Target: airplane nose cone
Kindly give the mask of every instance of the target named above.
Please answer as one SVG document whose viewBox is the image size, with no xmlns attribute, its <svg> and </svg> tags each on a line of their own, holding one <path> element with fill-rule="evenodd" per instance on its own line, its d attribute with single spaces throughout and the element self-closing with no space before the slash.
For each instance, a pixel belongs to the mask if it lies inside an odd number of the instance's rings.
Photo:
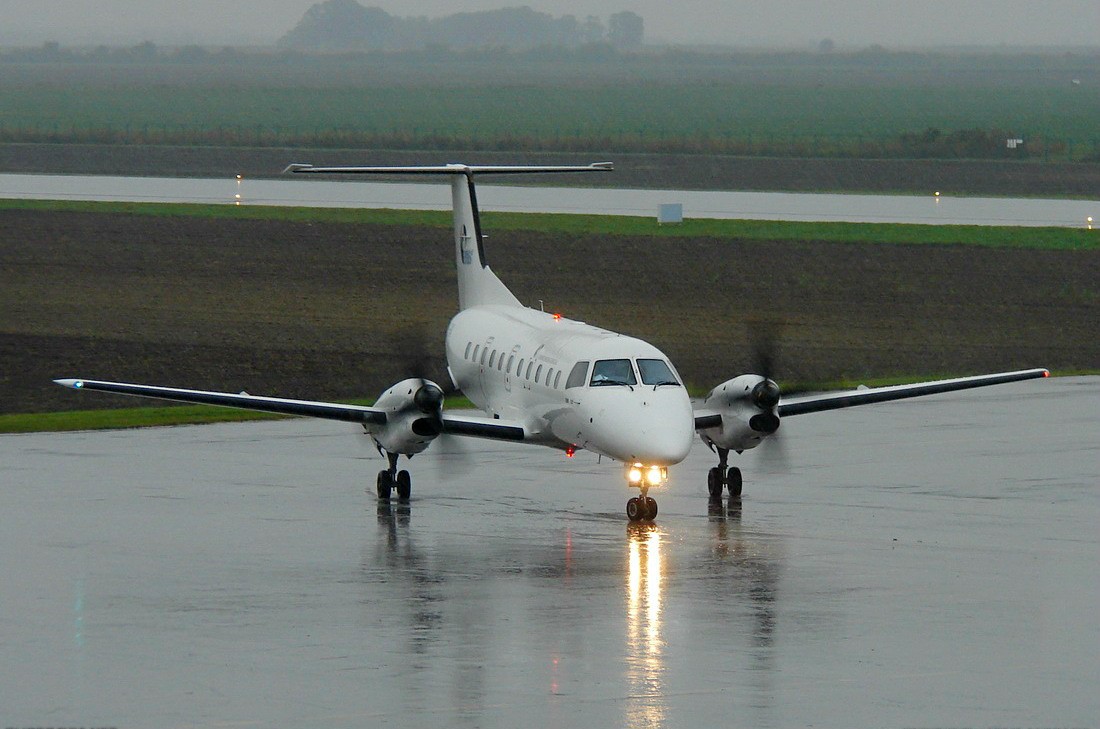
<svg viewBox="0 0 1100 729">
<path fill-rule="evenodd" d="M 660 427 L 651 428 L 643 433 L 639 434 L 633 460 L 650 465 L 670 466 L 683 461 L 687 456 L 690 450 L 694 433 L 692 428 L 684 427 L 669 427 L 670 424 L 665 424 Z"/>
<path fill-rule="evenodd" d="M 592 434 L 592 445 L 594 449 L 623 462 L 639 462 L 649 465 L 669 466 L 683 461 L 689 453 L 694 438 L 694 422 L 690 402 L 685 391 L 681 389 L 649 394 L 641 398 L 620 398 L 619 402 L 607 404 L 594 418 L 595 429 Z"/>
</svg>

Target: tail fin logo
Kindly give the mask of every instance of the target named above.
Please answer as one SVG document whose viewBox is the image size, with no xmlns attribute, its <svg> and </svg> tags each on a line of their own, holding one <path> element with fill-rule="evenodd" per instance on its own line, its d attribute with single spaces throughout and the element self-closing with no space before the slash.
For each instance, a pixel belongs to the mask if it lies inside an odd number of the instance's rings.
<svg viewBox="0 0 1100 729">
<path fill-rule="evenodd" d="M 468 235 L 465 224 L 462 227 L 462 234 L 460 238 L 461 264 L 465 265 L 469 265 L 473 263 L 473 252 L 474 242 L 472 237 Z"/>
</svg>

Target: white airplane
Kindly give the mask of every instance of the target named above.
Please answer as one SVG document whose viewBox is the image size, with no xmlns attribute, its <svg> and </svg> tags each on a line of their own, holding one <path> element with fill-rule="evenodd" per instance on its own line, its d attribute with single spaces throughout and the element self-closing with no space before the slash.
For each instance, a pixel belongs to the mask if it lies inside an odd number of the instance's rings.
<svg viewBox="0 0 1100 729">
<path fill-rule="evenodd" d="M 388 500 L 394 488 L 402 500 L 411 496 L 410 472 L 397 469 L 400 455 L 409 458 L 424 451 L 442 434 L 536 444 L 564 451 L 569 457 L 582 448 L 623 464 L 625 481 L 641 493 L 627 502 L 629 520 L 653 520 L 658 507 L 648 490 L 668 482 L 668 468 L 687 458 L 695 433 L 718 455 L 719 463 L 707 474 L 710 497 L 720 497 L 725 486 L 732 498 L 742 496 L 741 470 L 728 466 L 728 454 L 754 448 L 776 433 L 783 417 L 1049 376 L 1047 369 L 1036 369 L 896 386 L 786 398 L 768 374 L 743 374 L 715 387 L 695 409 L 673 364 L 665 354 L 645 341 L 524 306 L 488 267 L 476 200 L 475 175 L 611 171 L 611 162 L 585 166 L 523 166 L 317 167 L 295 164 L 286 169 L 290 173 L 439 175 L 451 178 L 459 310 L 450 323 L 444 341 L 451 382 L 485 413 L 485 417 L 443 413 L 444 389 L 436 383 L 418 376 L 403 380 L 384 391 L 373 407 L 83 379 L 59 379 L 54 382 L 72 388 L 346 421 L 360 424 L 389 463 L 377 476 L 377 497 Z"/>
</svg>

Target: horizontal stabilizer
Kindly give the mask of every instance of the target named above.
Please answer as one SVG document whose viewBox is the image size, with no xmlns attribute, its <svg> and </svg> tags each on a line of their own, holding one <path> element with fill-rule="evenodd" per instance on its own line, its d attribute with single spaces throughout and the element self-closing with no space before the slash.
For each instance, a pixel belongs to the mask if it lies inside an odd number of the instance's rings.
<svg viewBox="0 0 1100 729">
<path fill-rule="evenodd" d="M 430 166 L 361 166 L 317 167 L 308 164 L 294 163 L 287 166 L 283 173 L 346 174 L 391 174 L 414 175 L 438 175 L 525 174 L 587 172 L 593 171 L 608 172 L 613 170 L 613 162 L 599 162 L 581 166 L 485 166 L 458 164 L 453 164 Z"/>
</svg>

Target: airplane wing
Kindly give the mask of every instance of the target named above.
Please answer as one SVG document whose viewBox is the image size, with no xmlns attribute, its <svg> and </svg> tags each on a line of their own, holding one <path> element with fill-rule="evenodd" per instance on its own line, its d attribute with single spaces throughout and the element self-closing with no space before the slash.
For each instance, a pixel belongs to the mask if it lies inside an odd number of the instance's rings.
<svg viewBox="0 0 1100 729">
<path fill-rule="evenodd" d="M 707 409 L 696 409 L 693 414 L 695 423 L 694 426 L 695 430 L 707 430 L 713 428 L 718 428 L 722 426 L 722 421 L 721 414 L 715 410 Z"/>
<path fill-rule="evenodd" d="M 783 417 L 916 397 L 1045 377 L 1049 377 L 1049 371 L 1044 368 L 951 379 L 912 384 L 853 390 L 798 397 L 778 403 L 778 416 Z M 696 427 L 699 428 L 700 415 L 705 418 L 706 414 L 699 411 L 696 415 Z"/>
<path fill-rule="evenodd" d="M 306 416 L 381 426 L 387 423 L 387 415 L 381 410 L 363 406 L 256 396 L 245 393 L 235 394 L 136 384 L 77 379 L 54 379 L 57 384 L 75 389 L 93 390 L 117 394 L 148 397 L 183 402 L 222 406 L 290 415 Z"/>
<path fill-rule="evenodd" d="M 372 431 L 387 424 L 387 415 L 383 410 L 362 406 L 257 396 L 244 393 L 236 394 L 136 384 L 80 379 L 58 379 L 53 382 L 66 387 L 192 403 L 230 407 L 297 416 L 304 416 L 365 424 Z M 443 432 L 455 435 L 510 441 L 524 441 L 526 436 L 523 424 L 485 417 L 454 415 L 443 415 Z"/>
<path fill-rule="evenodd" d="M 443 426 L 443 433 L 465 436 L 477 437 L 495 440 L 514 441 L 524 441 L 526 437 L 525 430 L 522 424 L 503 420 L 484 417 L 448 415 L 444 414 L 442 418 Z"/>
</svg>

